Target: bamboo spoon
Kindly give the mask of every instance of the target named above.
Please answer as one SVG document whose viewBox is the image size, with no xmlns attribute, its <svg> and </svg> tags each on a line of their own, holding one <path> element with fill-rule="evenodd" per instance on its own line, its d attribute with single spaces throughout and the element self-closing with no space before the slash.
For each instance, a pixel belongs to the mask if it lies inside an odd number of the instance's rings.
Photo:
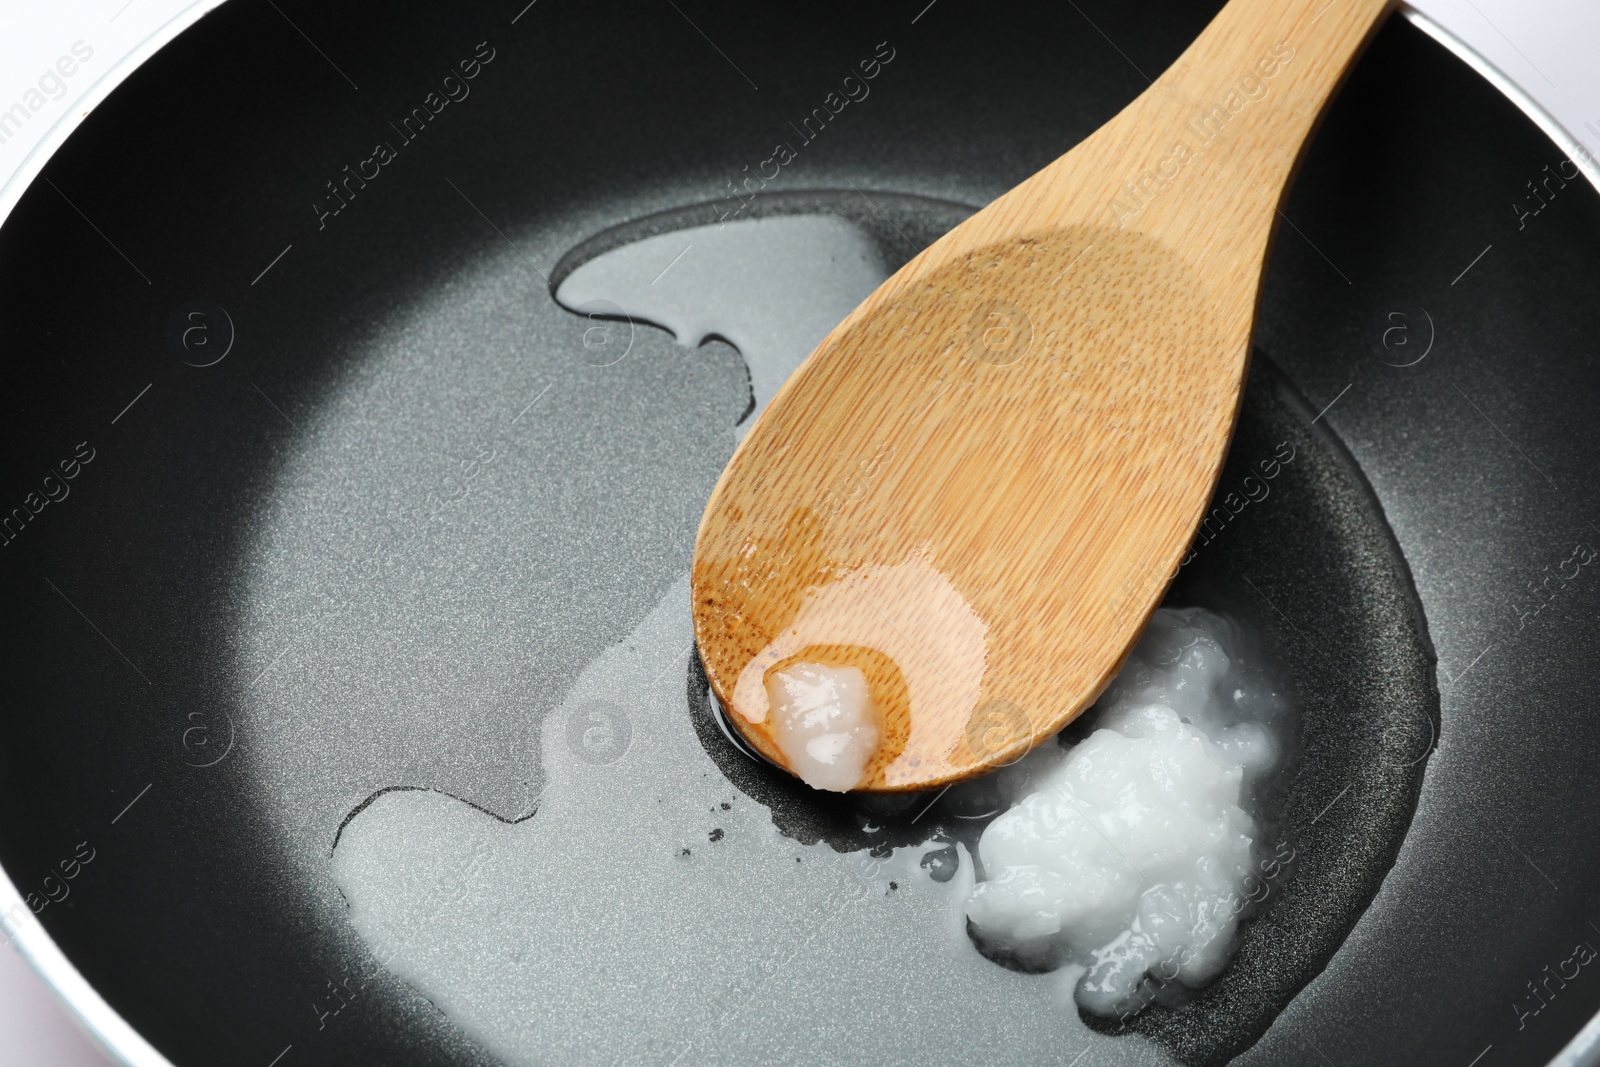
<svg viewBox="0 0 1600 1067">
<path fill-rule="evenodd" d="M 733 725 L 765 757 L 784 767 L 765 686 L 770 672 L 804 662 L 861 669 L 882 729 L 856 788 L 895 792 L 949 784 L 1015 760 L 1089 707 L 1119 668 L 1171 580 L 1212 495 L 1239 406 L 1261 280 L 1284 192 L 1322 109 L 1390 6 L 1390 0 L 1232 0 L 1171 68 L 1108 124 L 918 255 L 870 296 L 806 360 L 745 437 L 717 484 L 700 526 L 692 576 L 695 633 L 709 680 Z"/>
</svg>

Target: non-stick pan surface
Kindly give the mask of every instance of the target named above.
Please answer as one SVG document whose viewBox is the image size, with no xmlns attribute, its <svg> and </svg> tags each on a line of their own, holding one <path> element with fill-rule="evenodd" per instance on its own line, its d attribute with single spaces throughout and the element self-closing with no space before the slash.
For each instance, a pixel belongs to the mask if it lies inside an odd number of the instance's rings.
<svg viewBox="0 0 1600 1067">
<path fill-rule="evenodd" d="M 236 0 L 205 18 L 138 71 L 72 136 L 0 230 L 5 629 L 0 862 L 54 939 L 104 997 L 174 1063 L 493 1063 L 427 999 L 372 965 L 327 870 L 339 827 L 370 798 L 395 787 L 434 789 L 511 820 L 538 808 L 540 722 L 593 651 L 621 639 L 686 565 L 695 520 L 722 458 L 696 429 L 739 417 L 738 355 L 714 342 L 689 359 L 642 323 L 625 365 L 585 359 L 585 321 L 553 304 L 550 276 L 636 230 L 709 223 L 743 204 L 734 189 L 862 57 L 892 52 L 872 90 L 805 146 L 752 212 L 819 211 L 852 216 L 899 259 L 1102 124 L 1195 36 L 1217 5 L 1173 0 L 1033 6 L 630 4 L 275 4 Z M 1153 1009 L 1133 1027 L 1184 1063 L 1546 1063 L 1600 1007 L 1600 973 L 1575 946 L 1600 944 L 1596 684 L 1600 494 L 1595 484 L 1600 203 L 1584 179 L 1509 101 L 1407 23 L 1384 28 L 1325 121 L 1287 205 L 1263 300 L 1250 397 L 1229 470 L 1292 438 L 1300 456 L 1276 494 L 1207 546 L 1173 594 L 1216 596 L 1259 626 L 1293 669 L 1307 716 L 1285 820 L 1303 864 L 1248 929 L 1231 972 L 1188 1004 Z M 852 822 L 738 761 L 699 718 L 700 738 L 732 784 L 795 838 L 857 849 Z M 462 461 L 495 454 L 493 476 L 464 487 Z M 683 669 L 697 717 L 703 692 L 692 657 Z M 394 157 L 362 170 L 381 140 Z"/>
</svg>

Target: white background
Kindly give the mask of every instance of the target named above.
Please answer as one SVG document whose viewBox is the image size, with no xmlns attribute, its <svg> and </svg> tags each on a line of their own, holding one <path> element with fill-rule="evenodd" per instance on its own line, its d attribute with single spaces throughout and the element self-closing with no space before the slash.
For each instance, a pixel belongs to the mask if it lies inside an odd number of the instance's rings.
<svg viewBox="0 0 1600 1067">
<path fill-rule="evenodd" d="M 0 144 L 0 214 L 7 210 L 63 135 L 134 65 L 123 59 L 197 12 L 217 5 L 217 0 L 0 0 L 0 113 L 17 103 L 39 105 L 19 131 Z M 1600 64 L 1594 61 L 1600 46 L 1600 3 L 1595 0 L 1413 0 L 1418 7 L 1468 43 L 1541 104 L 1572 137 L 1600 156 Z M 14 950 L 0 946 L 0 1067 L 105 1067 L 107 1060 L 92 1046 Z M 68 77 L 61 77 L 55 64 L 79 42 L 93 54 Z"/>
</svg>

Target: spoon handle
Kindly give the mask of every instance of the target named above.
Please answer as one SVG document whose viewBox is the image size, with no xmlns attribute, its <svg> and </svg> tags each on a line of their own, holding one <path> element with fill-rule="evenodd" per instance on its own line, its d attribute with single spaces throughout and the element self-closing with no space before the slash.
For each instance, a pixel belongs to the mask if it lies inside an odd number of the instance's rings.
<svg viewBox="0 0 1600 1067">
<path fill-rule="evenodd" d="M 1112 124 L 1117 130 L 1137 128 L 1163 149 L 1150 167 L 1121 190 L 1120 204 L 1107 206 L 1107 216 L 1121 226 L 1140 223 L 1139 228 L 1178 247 L 1201 243 L 1214 253 L 1219 243 L 1232 243 L 1245 264 L 1265 258 L 1261 244 L 1270 238 L 1278 206 L 1324 109 L 1394 0 L 1231 0 L 1175 63 Z M 1168 197 L 1180 211 L 1147 210 L 1180 176 L 1164 158 L 1190 156 L 1178 169 L 1194 187 L 1187 195 Z"/>
<path fill-rule="evenodd" d="M 1255 286 L 1280 203 L 1311 133 L 1333 94 L 1395 0 L 1231 0 L 1173 65 L 1124 110 L 1074 150 L 1045 167 L 1004 198 L 1035 213 L 1022 228 L 1050 229 L 1083 224 L 1136 230 L 1181 253 L 1211 278 L 1235 275 L 1241 284 Z"/>
<path fill-rule="evenodd" d="M 1354 62 L 1393 4 L 1391 0 L 1231 0 L 1178 60 L 1154 82 L 1143 121 L 1155 123 L 1158 114 L 1167 118 L 1165 125 L 1221 171 L 1237 169 L 1238 177 L 1274 199 L 1286 188 L 1310 135 Z"/>
</svg>

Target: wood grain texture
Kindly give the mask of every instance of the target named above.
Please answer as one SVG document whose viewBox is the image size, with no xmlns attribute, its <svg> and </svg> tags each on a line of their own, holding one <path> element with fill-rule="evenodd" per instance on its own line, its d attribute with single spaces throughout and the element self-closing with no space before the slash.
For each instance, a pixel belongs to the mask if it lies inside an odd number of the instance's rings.
<svg viewBox="0 0 1600 1067">
<path fill-rule="evenodd" d="M 778 765 L 785 762 L 767 730 L 766 673 L 798 659 L 859 667 L 867 674 L 886 738 L 860 788 L 891 791 L 942 786 L 1014 760 L 1087 708 L 1112 679 L 1171 580 L 1215 487 L 1240 402 L 1261 278 L 1283 194 L 1324 105 L 1389 7 L 1388 0 L 1233 0 L 1169 70 L 1109 124 L 937 242 L 894 275 L 829 335 L 773 400 L 734 455 L 712 495 L 699 532 L 692 581 L 696 636 L 712 687 L 742 734 Z"/>
</svg>

